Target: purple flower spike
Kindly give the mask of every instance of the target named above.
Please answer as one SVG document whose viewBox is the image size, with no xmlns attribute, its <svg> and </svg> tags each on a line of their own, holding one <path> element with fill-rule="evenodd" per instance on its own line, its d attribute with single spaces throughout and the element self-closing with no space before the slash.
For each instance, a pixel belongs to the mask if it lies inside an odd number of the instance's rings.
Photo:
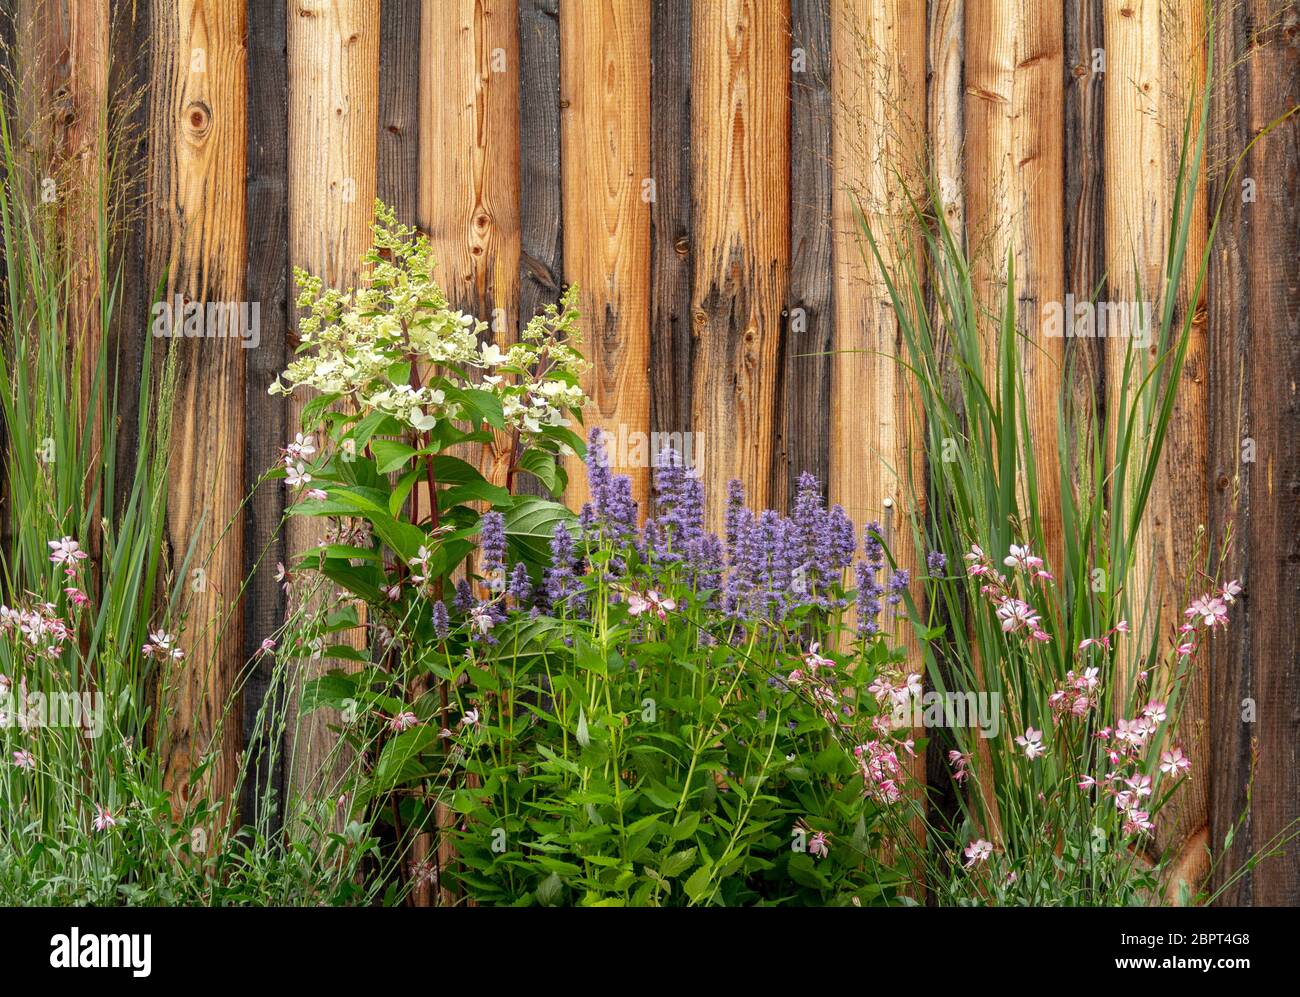
<svg viewBox="0 0 1300 997">
<path fill-rule="evenodd" d="M 504 587 L 505 579 L 506 535 L 505 518 L 500 512 L 490 511 L 483 514 L 481 519 L 480 544 L 482 555 L 482 572 L 492 590 L 499 591 Z"/>
</svg>

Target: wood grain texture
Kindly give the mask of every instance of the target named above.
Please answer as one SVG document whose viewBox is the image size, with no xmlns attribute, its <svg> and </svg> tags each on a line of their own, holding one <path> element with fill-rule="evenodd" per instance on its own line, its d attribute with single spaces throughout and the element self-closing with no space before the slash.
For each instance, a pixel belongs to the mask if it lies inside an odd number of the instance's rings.
<svg viewBox="0 0 1300 997">
<path fill-rule="evenodd" d="M 521 324 L 561 297 L 563 268 L 561 139 L 560 134 L 560 63 L 559 0 L 520 0 L 519 6 L 520 232 L 521 252 L 519 282 Z"/>
<path fill-rule="evenodd" d="M 1101 0 L 1067 0 L 1064 11 L 1065 167 L 1065 292 L 1078 301 L 1105 300 L 1105 247 L 1103 221 L 1105 174 L 1102 168 L 1105 144 L 1104 117 L 1104 74 L 1095 63 L 1099 51 L 1104 54 Z M 1065 345 L 1066 378 L 1073 412 L 1083 413 L 1090 407 L 1103 412 L 1105 397 L 1105 362 L 1104 339 L 1080 337 L 1068 339 Z"/>
<path fill-rule="evenodd" d="M 1216 871 L 1217 888 L 1245 859 L 1300 816 L 1297 787 L 1300 702 L 1300 639 L 1294 626 L 1300 594 L 1297 499 L 1300 459 L 1295 429 L 1300 413 L 1296 384 L 1300 377 L 1300 299 L 1294 279 L 1278 272 L 1275 262 L 1300 256 L 1300 217 L 1293 194 L 1300 184 L 1300 125 L 1293 119 L 1259 141 L 1227 188 L 1210 276 L 1210 378 L 1212 386 L 1213 535 L 1221 539 L 1232 526 L 1239 536 L 1227 573 L 1243 579 L 1246 589 L 1229 632 L 1213 644 L 1209 840 L 1218 853 L 1239 816 L 1247 817 Z M 1219 22 L 1218 61 L 1236 67 L 1217 90 L 1212 112 L 1212 136 L 1224 160 L 1235 159 L 1268 123 L 1300 103 L 1300 7 L 1255 3 L 1236 6 Z M 1300 902 L 1300 864 L 1293 849 L 1269 861 L 1229 889 L 1220 902 L 1230 905 L 1294 906 Z M 1259 765 L 1248 810 L 1247 792 L 1255 753 Z M 1255 184 L 1254 199 L 1246 199 L 1245 181 Z M 1233 497 L 1240 488 L 1239 508 L 1233 521 Z M 1215 204 L 1221 189 L 1209 192 Z"/>
<path fill-rule="evenodd" d="M 692 155 L 695 196 L 693 249 L 695 253 L 692 304 L 696 349 L 693 367 L 693 430 L 704 437 L 701 475 L 710 501 L 709 520 L 719 533 L 728 479 L 739 478 L 753 507 L 764 508 L 771 504 L 777 413 L 777 387 L 790 257 L 789 209 L 790 151 L 790 51 L 788 3 L 728 0 L 694 6 L 692 12 Z"/>
<path fill-rule="evenodd" d="M 927 107 L 926 136 L 930 157 L 931 179 L 947 224 L 954 233 L 964 237 L 965 220 L 964 175 L 964 6 L 961 0 L 932 0 L 927 6 Z M 949 827 L 960 820 L 959 784 L 954 780 L 947 753 L 952 746 L 939 737 L 930 737 L 925 756 L 930 824 Z M 929 312 L 939 350 L 951 370 L 950 335 L 932 285 L 926 289 L 930 299 Z M 942 658 L 937 662 L 946 688 L 956 688 L 950 665 Z M 964 621 L 947 618 L 942 625 L 965 626 Z"/>
<path fill-rule="evenodd" d="M 419 184 L 419 112 L 421 0 L 387 0 L 381 4 L 380 25 L 379 116 L 377 159 L 377 192 L 380 199 L 394 208 L 398 221 L 407 225 L 416 225 Z"/>
<path fill-rule="evenodd" d="M 280 460 L 280 447 L 291 437 L 288 404 L 267 392 L 287 364 L 289 313 L 287 60 L 287 9 L 284 3 L 250 3 L 248 10 L 247 270 L 246 295 L 260 306 L 260 345 L 248 351 L 246 407 L 248 425 L 257 429 L 246 440 L 245 477 L 251 484 Z M 275 564 L 288 561 L 281 522 L 285 507 L 285 487 L 282 481 L 269 481 L 259 486 L 245 509 L 245 558 L 258 569 L 249 582 L 245 604 L 245 656 L 253 662 L 243 692 L 244 738 L 247 773 L 240 809 L 247 820 L 265 817 L 270 827 L 278 826 L 284 786 L 284 748 L 282 732 L 259 728 L 258 715 L 273 689 L 275 658 L 259 654 L 261 640 L 277 632 L 284 621 L 287 607 L 283 589 L 275 577 Z M 262 815 L 260 806 L 273 798 L 276 812 Z"/>
<path fill-rule="evenodd" d="M 915 571 L 909 523 L 924 516 L 923 417 L 897 358 L 905 352 L 883 279 L 861 236 L 856 213 L 859 209 L 876 235 L 885 268 L 897 266 L 903 241 L 912 237 L 898 177 L 914 191 L 920 188 L 925 124 L 925 5 L 911 0 L 835 0 L 831 7 L 834 111 L 832 154 L 836 183 L 833 195 L 835 326 L 831 418 L 830 499 L 842 504 L 857 525 L 877 521 L 900 567 Z M 919 648 L 908 626 L 900 634 L 911 671 L 925 674 Z M 925 781 L 925 758 L 910 761 L 912 779 Z M 923 841 L 923 828 L 917 823 L 913 832 Z"/>
<path fill-rule="evenodd" d="M 650 57 L 646 42 L 651 30 L 648 0 L 613 0 L 597 3 L 563 0 L 560 7 L 562 140 L 566 282 L 579 284 L 584 350 L 591 366 L 583 382 L 591 401 L 585 412 L 587 428 L 598 426 L 614 434 L 644 432 L 649 428 L 650 213 L 649 188 Z M 570 460 L 567 502 L 577 508 L 589 497 L 578 462 Z M 632 478 L 634 496 L 644 510 L 650 493 L 648 468 L 618 468 Z"/>
<path fill-rule="evenodd" d="M 832 194 L 834 183 L 831 160 L 831 24 L 829 0 L 792 0 L 791 6 L 790 185 L 790 267 L 781 344 L 781 382 L 777 393 L 779 410 L 774 447 L 772 501 L 775 507 L 788 509 L 802 471 L 813 473 L 825 488 L 830 466 L 830 435 L 826 416 L 831 404 L 832 349 L 834 344 Z"/>
<path fill-rule="evenodd" d="M 653 5 L 651 20 L 650 166 L 655 183 L 655 199 L 651 206 L 650 418 L 652 431 L 671 433 L 687 432 L 692 426 L 692 368 L 694 345 L 691 300 L 694 257 L 692 242 L 691 81 L 691 5 L 689 0 L 669 0 Z"/>
<path fill-rule="evenodd" d="M 966 209 L 976 293 L 991 316 L 1000 315 L 1006 299 L 1008 255 L 1012 259 L 1026 407 L 1036 474 L 1035 486 L 1048 564 L 1060 566 L 1063 558 L 1060 485 L 1055 470 L 1065 339 L 1042 335 L 1042 308 L 1064 299 L 1063 143 L 1063 23 L 1060 3 L 993 0 L 966 6 L 965 42 Z M 996 372 L 998 324 L 992 317 L 982 331 L 986 373 Z M 1029 482 L 1021 480 L 1022 508 L 1027 508 Z"/>
<path fill-rule="evenodd" d="M 235 781 L 241 728 L 239 701 L 231 697 L 243 660 L 242 610 L 238 601 L 244 570 L 243 529 L 238 508 L 244 496 L 245 376 L 247 353 L 239 336 L 212 336 L 206 320 L 203 336 L 154 341 L 177 351 L 179 373 L 173 413 L 166 533 L 173 571 L 184 569 L 186 627 L 179 642 L 187 657 L 162 679 L 171 687 L 162 740 L 165 757 L 164 781 L 178 807 L 190 798 L 192 773 L 209 749 L 217 754 L 204 778 L 206 790 L 225 799 Z M 152 0 L 152 23 L 148 238 L 149 284 L 166 274 L 164 302 L 172 308 L 178 296 L 203 306 L 245 301 L 246 25 L 244 6 L 176 0 Z"/>
<path fill-rule="evenodd" d="M 290 263 L 321 276 L 327 286 L 353 287 L 358 280 L 360 258 L 370 244 L 376 188 L 379 61 L 379 4 L 374 0 L 294 0 L 290 7 L 287 37 L 288 67 L 288 214 Z M 326 774 L 322 769 L 335 739 L 326 727 L 338 720 L 323 709 L 306 716 L 294 716 L 289 729 L 296 732 L 287 783 L 305 785 Z M 298 516 L 289 522 L 286 543 L 291 558 L 319 544 L 324 527 L 314 519 Z M 337 666 L 338 662 L 302 662 L 302 673 L 308 678 Z M 297 426 L 307 398 L 299 392 L 291 401 L 290 428 Z M 290 313 L 295 333 L 298 316 Z M 363 636 L 356 634 L 356 644 L 363 646 Z"/>
<path fill-rule="evenodd" d="M 1133 622 L 1138 632 L 1151 636 L 1158 616 L 1162 642 L 1169 627 L 1181 620 L 1186 596 L 1184 580 L 1193 558 L 1195 532 L 1208 521 L 1208 444 L 1205 303 L 1188 299 L 1206 237 L 1206 206 L 1203 184 L 1192 207 L 1185 278 L 1176 288 L 1163 288 L 1161 282 L 1181 134 L 1189 99 L 1199 94 L 1205 77 L 1204 26 L 1199 3 L 1170 5 L 1151 0 L 1106 1 L 1104 8 L 1106 66 L 1104 122 L 1107 135 L 1124 139 L 1105 142 L 1105 252 L 1110 302 L 1155 302 L 1153 322 L 1158 323 L 1159 305 L 1169 293 L 1176 296 L 1175 330 L 1191 309 L 1193 321 L 1185 365 L 1161 463 L 1141 531 L 1129 587 L 1136 605 L 1148 604 L 1144 619 Z M 1157 837 L 1158 846 L 1179 848 L 1205 826 L 1207 816 L 1208 742 L 1207 738 L 1208 672 L 1203 666 L 1194 671 L 1183 697 L 1183 720 L 1179 734 L 1194 763 L 1187 783 L 1163 814 Z M 1138 348 L 1152 360 L 1162 348 L 1156 341 L 1142 347 L 1130 338 L 1106 338 L 1107 405 L 1112 412 L 1120 403 L 1120 375 L 1129 349 Z M 1127 690 L 1138 663 L 1129 658 L 1121 688 Z M 1193 877 L 1204 871 L 1204 862 L 1184 865 Z"/>
<path fill-rule="evenodd" d="M 453 305 L 489 323 L 494 340 L 503 344 L 516 340 L 519 321 L 520 224 L 518 11 L 514 0 L 425 0 L 421 15 L 420 142 L 419 225 L 429 236 L 440 265 L 439 279 Z M 511 434 L 497 433 L 493 453 L 461 454 L 467 459 L 476 459 L 488 480 L 505 485 L 512 449 Z"/>
</svg>

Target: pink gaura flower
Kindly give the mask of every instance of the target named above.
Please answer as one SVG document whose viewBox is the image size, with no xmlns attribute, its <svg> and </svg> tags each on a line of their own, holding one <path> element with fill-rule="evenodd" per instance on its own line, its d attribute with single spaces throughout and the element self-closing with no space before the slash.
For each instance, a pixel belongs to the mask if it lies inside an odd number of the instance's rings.
<svg viewBox="0 0 1300 997">
<path fill-rule="evenodd" d="M 69 586 L 64 589 L 65 594 L 69 600 L 74 606 L 81 607 L 88 605 L 90 601 L 88 596 L 78 588 L 74 586 Z"/>
<path fill-rule="evenodd" d="M 818 831 L 809 838 L 808 849 L 809 854 L 819 858 L 823 858 L 827 856 L 829 852 L 829 845 L 828 834 L 822 831 Z"/>
<path fill-rule="evenodd" d="M 300 462 L 295 464 L 291 463 L 287 464 L 286 469 L 286 483 L 291 487 L 301 487 L 307 485 L 312 481 L 312 477 L 303 464 Z"/>
<path fill-rule="evenodd" d="M 149 633 L 150 642 L 144 644 L 141 650 L 145 657 L 169 657 L 175 660 L 183 659 L 184 653 L 180 648 L 172 647 L 175 637 L 160 630 Z"/>
<path fill-rule="evenodd" d="M 1232 604 L 1241 593 L 1243 589 L 1239 581 L 1235 580 L 1230 580 L 1222 585 L 1220 592 L 1221 597 L 1227 604 Z"/>
<path fill-rule="evenodd" d="M 991 856 L 993 849 L 992 843 L 983 839 L 975 839 L 964 850 L 966 861 L 964 865 L 968 868 L 985 861 Z"/>
<path fill-rule="evenodd" d="M 480 712 L 476 709 L 471 709 L 462 716 L 459 724 L 464 727 L 473 727 L 478 725 L 480 721 Z"/>
<path fill-rule="evenodd" d="M 1162 703 L 1151 701 L 1143 708 L 1143 716 L 1157 725 L 1167 720 L 1166 705 Z"/>
<path fill-rule="evenodd" d="M 273 652 L 277 645 L 276 641 L 273 638 L 267 637 L 260 643 L 260 653 L 265 654 Z"/>
<path fill-rule="evenodd" d="M 1185 615 L 1202 625 L 1211 629 L 1220 626 L 1226 626 L 1228 619 L 1227 605 L 1222 598 L 1207 594 L 1196 598 L 1185 611 Z"/>
<path fill-rule="evenodd" d="M 1134 807 L 1125 812 L 1123 829 L 1124 833 L 1145 833 L 1153 829 L 1154 825 L 1149 814 Z"/>
<path fill-rule="evenodd" d="M 76 561 L 82 560 L 88 557 L 87 553 L 81 549 L 79 543 L 70 537 L 64 537 L 58 540 L 48 542 L 51 552 L 50 559 L 52 563 L 64 565 L 74 565 Z"/>
<path fill-rule="evenodd" d="M 17 750 L 12 753 L 13 763 L 18 768 L 30 770 L 34 769 L 35 762 L 33 756 L 30 751 L 24 750 Z"/>
<path fill-rule="evenodd" d="M 391 730 L 399 733 L 410 729 L 419 724 L 419 721 L 415 713 L 410 711 L 404 711 L 397 714 L 389 720 L 388 725 Z"/>
<path fill-rule="evenodd" d="M 648 611 L 654 612 L 661 621 L 666 619 L 667 612 L 676 609 L 675 599 L 662 597 L 657 591 L 651 590 L 643 594 L 635 592 L 630 593 L 628 599 L 628 607 L 629 615 L 638 616 Z"/>
<path fill-rule="evenodd" d="M 1008 597 L 1001 602 L 996 611 L 1003 632 L 1013 632 L 1026 628 L 1037 632 L 1040 628 L 1040 620 L 1032 606 L 1020 599 Z"/>
<path fill-rule="evenodd" d="M 1171 775 L 1177 775 L 1189 770 L 1191 766 L 1191 761 L 1184 753 L 1180 747 L 1174 747 L 1173 749 L 1162 753 L 1160 757 L 1160 772 Z"/>
<path fill-rule="evenodd" d="M 1031 760 L 1047 752 L 1042 743 L 1042 732 L 1028 726 L 1024 734 L 1015 738 L 1015 742 L 1021 746 L 1027 758 Z"/>
<path fill-rule="evenodd" d="M 1084 775 L 1079 780 L 1077 784 L 1078 788 L 1085 791 L 1093 788 L 1097 785 L 1095 778 L 1088 775 Z"/>
<path fill-rule="evenodd" d="M 122 818 L 113 814 L 109 809 L 97 803 L 95 806 L 95 816 L 93 820 L 93 825 L 95 830 L 101 832 L 117 826 L 121 823 Z"/>
</svg>

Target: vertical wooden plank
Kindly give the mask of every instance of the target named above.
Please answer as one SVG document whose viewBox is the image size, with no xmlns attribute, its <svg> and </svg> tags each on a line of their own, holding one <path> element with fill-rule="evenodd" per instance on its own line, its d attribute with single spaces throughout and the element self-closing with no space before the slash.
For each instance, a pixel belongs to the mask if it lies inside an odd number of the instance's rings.
<svg viewBox="0 0 1300 997">
<path fill-rule="evenodd" d="M 772 501 L 777 508 L 787 507 L 803 470 L 814 474 L 824 487 L 829 480 L 830 436 L 826 413 L 830 412 L 832 356 L 834 337 L 832 244 L 831 95 L 831 25 L 829 0 L 791 0 L 790 209 L 790 265 L 782 342 L 781 384 L 777 396 L 780 408 L 773 466 Z"/>
<path fill-rule="evenodd" d="M 180 643 L 187 657 L 165 680 L 171 686 L 164 726 L 165 784 L 178 802 L 189 799 L 193 770 L 209 747 L 220 749 L 204 778 L 208 793 L 225 799 L 234 783 L 241 726 L 237 701 L 225 712 L 243 660 L 242 613 L 237 600 L 243 576 L 243 534 L 238 510 L 244 495 L 245 393 L 246 349 L 240 336 L 171 339 L 178 356 L 178 379 L 172 421 L 167 536 L 176 567 L 189 550 L 194 552 L 185 580 L 187 626 Z M 206 5 L 188 0 L 153 0 L 148 231 L 151 284 L 166 270 L 166 304 L 173 307 L 178 297 L 203 305 L 238 303 L 245 301 L 246 23 L 243 5 Z"/>
<path fill-rule="evenodd" d="M 900 566 L 915 572 L 916 561 L 910 544 L 903 542 L 909 520 L 925 513 L 913 503 L 914 490 L 923 491 L 923 419 L 896 357 L 905 352 L 883 279 L 861 239 L 854 209 L 859 205 L 877 237 L 886 268 L 898 265 L 900 240 L 910 236 L 908 209 L 894 170 L 914 189 L 919 189 L 925 129 L 925 13 L 923 0 L 834 0 L 831 8 L 833 65 L 834 125 L 832 138 L 835 301 L 835 355 L 833 360 L 830 498 L 843 506 L 857 524 L 879 521 Z M 901 627 L 911 670 L 924 673 L 920 652 L 909 627 Z M 925 781 L 925 759 L 912 760 L 910 773 L 919 784 Z M 924 834 L 918 821 L 914 833 Z"/>
<path fill-rule="evenodd" d="M 257 428 L 246 441 L 245 475 L 250 484 L 280 461 L 280 448 L 291 436 L 287 404 L 267 393 L 289 359 L 286 334 L 289 320 L 287 90 L 287 4 L 250 2 L 248 8 L 247 272 L 246 291 L 249 302 L 259 305 L 261 343 L 247 356 L 247 424 Z M 275 564 L 289 561 L 280 525 L 285 506 L 285 486 L 281 480 L 261 484 L 247 505 L 245 516 L 245 562 L 249 571 L 260 560 L 257 572 L 250 581 L 245 606 L 245 656 L 252 664 L 244 691 L 243 743 L 248 767 L 241 808 L 245 820 L 260 818 L 259 807 L 268 794 L 281 801 L 283 790 L 283 746 L 281 732 L 257 729 L 258 714 L 271 688 L 275 658 L 259 653 L 261 641 L 276 632 L 285 619 L 286 599 L 275 574 Z M 268 814 L 269 827 L 277 826 L 279 814 Z"/>
<path fill-rule="evenodd" d="M 357 283 L 360 259 L 370 243 L 376 183 L 380 20 L 378 0 L 295 0 L 288 12 L 288 214 L 290 263 L 320 275 L 328 286 L 351 287 Z M 327 728 L 338 721 L 322 710 L 305 717 L 295 716 L 290 729 L 297 729 L 290 770 L 294 784 L 304 785 L 324 774 L 323 765 L 336 738 Z M 317 545 L 324 535 L 324 525 L 307 517 L 296 517 L 288 523 L 287 544 L 291 558 Z M 291 403 L 290 427 L 298 425 L 307 398 L 296 392 Z M 338 663 L 303 662 L 308 678 Z M 298 315 L 291 315 L 295 333 Z"/>
<path fill-rule="evenodd" d="M 519 321 L 525 323 L 546 306 L 559 301 L 563 271 L 561 139 L 560 134 L 560 65 L 559 0 L 519 0 L 519 66 L 520 226 Z"/>
<path fill-rule="evenodd" d="M 587 427 L 600 426 L 613 434 L 645 431 L 649 424 L 649 394 L 650 162 L 650 58 L 646 41 L 650 33 L 650 4 L 645 0 L 610 0 L 598 3 L 561 0 L 561 120 L 566 281 L 580 285 L 585 352 L 591 364 L 584 385 L 592 401 L 585 413 Z M 579 507 L 588 497 L 584 477 L 576 461 L 570 461 L 568 503 Z M 648 469 L 628 468 L 635 498 L 645 507 L 648 497 Z"/>
<path fill-rule="evenodd" d="M 650 164 L 655 186 L 655 197 L 650 206 L 651 235 L 650 348 L 650 429 L 663 433 L 683 433 L 691 429 L 693 336 L 691 302 L 693 260 L 692 231 L 691 94 L 691 0 L 668 0 L 652 5 L 651 20 Z"/>
<path fill-rule="evenodd" d="M 1190 308 L 1195 316 L 1186 361 L 1161 465 L 1152 489 L 1129 584 L 1139 604 L 1147 591 L 1160 616 L 1161 635 L 1182 620 L 1183 580 L 1193 557 L 1195 533 L 1208 520 L 1207 453 L 1208 446 L 1205 305 L 1187 300 L 1206 238 L 1206 206 L 1203 183 L 1191 210 L 1187 275 L 1178 288 L 1161 288 L 1162 263 L 1169 232 L 1179 144 L 1189 99 L 1200 93 L 1205 74 L 1203 9 L 1197 1 L 1171 5 L 1154 0 L 1106 0 L 1104 7 L 1105 55 L 1105 201 L 1107 292 L 1111 302 L 1156 302 L 1167 293 L 1177 295 L 1176 329 Z M 1157 833 L 1157 846 L 1181 849 L 1188 860 L 1182 871 L 1193 880 L 1204 870 L 1203 844 L 1207 815 L 1208 742 L 1205 729 L 1208 705 L 1208 672 L 1203 668 L 1194 671 L 1184 694 L 1180 736 L 1194 763 L 1186 784 L 1167 809 Z M 1163 345 L 1134 346 L 1130 338 L 1108 338 L 1105 346 L 1108 406 L 1119 406 L 1120 377 L 1127 351 L 1136 347 L 1155 357 Z M 1150 635 L 1155 613 L 1132 623 Z M 1138 664 L 1130 660 L 1125 672 L 1132 673 Z M 1135 272 L 1141 276 L 1141 291 L 1134 283 Z"/>
<path fill-rule="evenodd" d="M 966 200 L 968 229 L 976 248 L 973 264 L 977 293 L 992 315 L 1000 314 L 1006 295 L 1008 250 L 1013 261 L 1027 412 L 1036 471 L 1036 486 L 1048 563 L 1059 567 L 1062 559 L 1061 512 L 1056 441 L 1065 339 L 1042 335 L 1041 310 L 1051 303 L 1063 303 L 1064 258 L 1062 118 L 1064 114 L 1062 7 L 1052 0 L 991 0 L 966 6 Z M 996 371 L 997 325 L 991 320 L 982 331 L 987 371 Z"/>
<path fill-rule="evenodd" d="M 520 224 L 519 321 L 522 326 L 549 304 L 558 303 L 562 292 L 563 258 L 562 208 L 563 200 L 560 127 L 560 61 L 559 0 L 519 0 L 519 70 Z M 526 474 L 515 479 L 516 491 L 544 496 L 549 494 L 541 482 Z"/>
<path fill-rule="evenodd" d="M 789 113 L 790 55 L 788 2 L 726 1 L 695 5 L 692 12 L 692 148 L 695 189 L 695 261 L 692 302 L 697 349 L 693 371 L 693 428 L 703 435 L 706 456 L 701 474 L 711 500 L 710 519 L 716 529 L 721 522 L 727 480 L 740 478 L 754 507 L 771 505 L 773 453 L 777 424 L 777 373 L 790 258 L 789 211 Z"/>
<path fill-rule="evenodd" d="M 1102 220 L 1105 175 L 1101 167 L 1104 159 L 1103 103 L 1105 75 L 1098 57 L 1104 58 L 1101 0 L 1067 0 L 1064 13 L 1065 56 L 1064 63 L 1065 107 L 1065 292 L 1077 301 L 1104 300 L 1105 248 Z M 1090 406 L 1104 405 L 1104 340 L 1079 336 L 1066 341 L 1065 358 L 1073 411 L 1081 414 Z"/>
<path fill-rule="evenodd" d="M 99 160 L 101 149 L 108 140 L 110 44 L 109 39 L 110 14 L 107 0 L 70 0 L 66 8 L 68 37 L 62 155 L 77 164 L 82 190 L 65 217 L 73 259 L 69 303 L 70 327 L 84 351 L 81 392 L 84 403 L 88 406 L 103 333 L 100 314 L 97 208 Z M 96 421 L 92 446 L 99 448 L 103 428 Z M 97 536 L 82 539 L 97 553 L 99 540 Z"/>
<path fill-rule="evenodd" d="M 128 214 L 117 262 L 122 274 L 121 304 L 109 331 L 110 366 L 115 375 L 118 394 L 117 479 L 115 483 L 115 512 L 120 512 L 129 498 L 137 448 L 140 414 L 138 401 L 146 332 L 141 326 L 141 317 L 147 314 L 155 288 L 149 287 L 146 269 L 148 219 L 146 210 Z M 150 4 L 113 5 L 110 32 L 112 51 L 109 81 L 110 93 L 136 95 L 121 155 L 130 164 L 146 163 L 148 154 L 148 121 L 153 97 L 147 90 L 150 26 Z M 124 193 L 129 204 L 138 206 L 147 186 L 146 170 L 128 169 Z"/>
<path fill-rule="evenodd" d="M 381 5 L 380 40 L 378 161 L 377 166 L 377 192 L 380 199 L 394 208 L 398 221 L 405 225 L 416 224 L 419 176 L 419 105 L 421 0 L 388 0 Z"/>
<path fill-rule="evenodd" d="M 1220 854 L 1227 833 L 1246 810 L 1253 755 L 1259 757 L 1249 815 L 1216 871 L 1216 888 L 1250 855 L 1300 816 L 1300 729 L 1300 684 L 1295 677 L 1300 645 L 1294 621 L 1300 608 L 1300 530 L 1295 499 L 1300 462 L 1295 425 L 1300 406 L 1300 297 L 1290 262 L 1300 256 L 1300 212 L 1293 193 L 1300 184 L 1300 126 L 1294 118 L 1258 141 L 1226 194 L 1210 275 L 1210 344 L 1214 475 L 1214 537 L 1222 539 L 1231 524 L 1238 538 L 1228 571 L 1246 584 L 1230 630 L 1213 643 L 1210 843 Z M 1231 162 L 1264 126 L 1300 102 L 1300 55 L 1294 43 L 1300 12 L 1293 3 L 1279 13 L 1267 2 L 1236 5 L 1218 20 L 1217 63 L 1235 67 L 1217 90 L 1211 121 L 1216 149 Z M 1300 867 L 1293 847 L 1232 887 L 1220 901 L 1228 905 L 1294 906 L 1300 903 Z M 1240 487 L 1240 508 L 1234 525 L 1228 519 L 1233 493 Z"/>
<path fill-rule="evenodd" d="M 962 0 L 935 0 L 928 4 L 927 61 L 927 114 L 926 131 L 931 157 L 932 179 L 945 220 L 954 233 L 964 234 L 965 220 L 964 177 L 964 6 Z M 950 825 L 959 815 L 958 784 L 952 779 L 952 767 L 947 759 L 948 744 L 938 737 L 931 737 L 926 750 L 926 777 L 930 818 L 936 826 Z M 936 340 L 947 353 L 948 332 L 932 286 L 926 289 L 930 299 L 929 315 L 936 332 Z M 948 626 L 965 626 L 960 619 L 944 621 Z M 945 668 L 944 682 L 952 683 L 951 669 Z"/>
<path fill-rule="evenodd" d="M 453 305 L 489 323 L 494 339 L 503 343 L 514 341 L 518 325 L 520 248 L 519 205 L 519 60 L 517 8 L 514 0 L 425 0 L 421 17 L 420 142 L 419 226 L 429 234 L 440 266 L 441 281 Z M 493 482 L 504 485 L 511 454 L 510 434 L 498 433 L 494 452 L 481 469 Z"/>
</svg>

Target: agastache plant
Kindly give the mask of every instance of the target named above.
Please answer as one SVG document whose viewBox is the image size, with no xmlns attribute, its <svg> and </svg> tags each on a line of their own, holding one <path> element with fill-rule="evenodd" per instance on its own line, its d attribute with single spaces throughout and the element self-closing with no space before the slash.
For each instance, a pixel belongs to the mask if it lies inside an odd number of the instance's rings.
<svg viewBox="0 0 1300 997">
<path fill-rule="evenodd" d="M 767 901 L 788 896 L 815 903 L 878 903 L 908 889 L 906 825 L 921 797 L 904 761 L 918 749 L 908 730 L 895 729 L 893 711 L 920 693 L 919 676 L 900 674 L 901 656 L 876 635 L 856 639 L 843 622 L 853 595 L 844 578 L 856 551 L 856 531 L 842 509 L 826 506 L 815 478 L 800 479 L 799 519 L 748 507 L 739 482 L 729 486 L 726 538 L 707 530 L 704 484 L 671 448 L 656 455 L 650 501 L 640 509 L 628 477 L 611 473 L 598 429 L 585 447 L 590 501 L 577 517 L 537 518 L 535 503 L 484 512 L 451 600 L 367 599 L 367 609 L 383 620 L 398 648 L 354 672 L 333 672 L 315 686 L 318 699 L 360 704 L 362 721 L 348 735 L 375 761 L 347 796 L 374 806 L 401 849 L 423 834 L 442 844 L 410 864 L 406 886 L 439 882 L 439 902 L 685 905 Z M 421 573 L 435 560 L 436 541 L 425 536 Z M 887 836 L 899 866 L 883 866 L 879 854 Z M 436 819 L 441 808 L 456 812 L 455 824 Z"/>
</svg>

